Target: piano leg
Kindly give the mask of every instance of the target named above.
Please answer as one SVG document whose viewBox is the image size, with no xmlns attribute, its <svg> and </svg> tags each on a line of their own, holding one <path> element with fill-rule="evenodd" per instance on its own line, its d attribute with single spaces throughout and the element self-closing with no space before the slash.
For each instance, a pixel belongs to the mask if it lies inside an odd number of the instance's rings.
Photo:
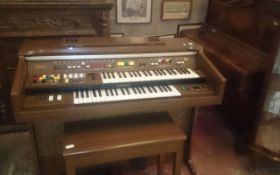
<svg viewBox="0 0 280 175">
<path fill-rule="evenodd" d="M 191 175 L 196 175 L 196 169 L 191 159 L 192 155 L 193 137 L 193 132 L 196 124 L 196 120 L 197 116 L 198 107 L 194 108 L 193 107 L 190 117 L 189 125 L 187 134 L 187 138 L 185 146 L 185 151 L 184 162 L 186 166 L 189 170 Z"/>
</svg>

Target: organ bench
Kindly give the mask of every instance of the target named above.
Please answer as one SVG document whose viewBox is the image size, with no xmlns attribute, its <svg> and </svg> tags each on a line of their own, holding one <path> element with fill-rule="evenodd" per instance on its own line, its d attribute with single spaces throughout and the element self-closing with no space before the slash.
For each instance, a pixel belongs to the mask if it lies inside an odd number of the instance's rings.
<svg viewBox="0 0 280 175">
<path fill-rule="evenodd" d="M 75 175 L 77 169 L 87 166 L 91 166 L 100 164 L 129 159 L 157 155 L 158 157 L 158 175 L 163 173 L 164 154 L 169 153 L 174 153 L 173 170 L 173 175 L 181 175 L 181 166 L 183 154 L 183 148 L 186 137 L 181 129 L 170 119 L 166 113 L 155 113 L 153 114 L 147 114 L 143 115 L 103 119 L 88 121 L 67 123 L 65 126 L 64 146 L 63 153 L 65 160 L 67 172 L 67 175 Z"/>
</svg>

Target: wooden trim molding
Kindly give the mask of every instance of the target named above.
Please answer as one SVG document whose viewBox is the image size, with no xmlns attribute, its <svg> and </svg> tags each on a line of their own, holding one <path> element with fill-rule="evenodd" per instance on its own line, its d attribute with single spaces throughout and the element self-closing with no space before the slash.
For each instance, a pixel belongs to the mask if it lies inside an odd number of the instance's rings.
<svg viewBox="0 0 280 175">
<path fill-rule="evenodd" d="M 100 1 L 96 0 L 90 1 L 83 0 L 78 2 L 56 1 L 33 2 L 12 0 L 12 2 L 0 1 L 0 38 L 15 37 L 29 37 L 52 36 L 78 35 L 109 36 L 109 13 L 114 4 L 113 0 Z"/>
</svg>

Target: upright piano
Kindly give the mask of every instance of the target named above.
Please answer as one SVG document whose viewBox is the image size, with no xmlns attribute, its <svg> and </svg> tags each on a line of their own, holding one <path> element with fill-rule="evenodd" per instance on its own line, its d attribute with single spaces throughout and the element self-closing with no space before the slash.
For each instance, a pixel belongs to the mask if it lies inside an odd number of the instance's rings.
<svg viewBox="0 0 280 175">
<path fill-rule="evenodd" d="M 73 38 L 38 40 L 25 41 L 19 52 L 19 60 L 11 94 L 15 116 L 18 122 L 29 122 L 51 118 L 76 117 L 83 116 L 90 117 L 144 112 L 151 111 L 164 111 L 169 109 L 193 107 L 205 105 L 212 105 L 221 103 L 225 84 L 225 80 L 204 54 L 202 47 L 188 39 L 180 39 L 160 40 L 145 38 Z"/>
<path fill-rule="evenodd" d="M 263 92 L 265 88 L 267 80 L 267 74 L 270 74 L 271 67 L 276 57 L 279 46 L 280 30 L 280 1 L 274 0 L 210 0 L 209 4 L 207 17 L 205 22 L 201 28 L 197 30 L 183 30 L 180 35 L 191 39 L 197 42 L 203 46 L 206 54 L 215 66 L 220 70 L 227 80 L 227 84 L 224 95 L 224 99 L 221 108 L 226 117 L 234 127 L 240 138 L 237 145 L 238 151 L 246 151 L 247 144 L 250 142 L 256 124 L 259 119 L 260 110 L 263 102 Z"/>
</svg>

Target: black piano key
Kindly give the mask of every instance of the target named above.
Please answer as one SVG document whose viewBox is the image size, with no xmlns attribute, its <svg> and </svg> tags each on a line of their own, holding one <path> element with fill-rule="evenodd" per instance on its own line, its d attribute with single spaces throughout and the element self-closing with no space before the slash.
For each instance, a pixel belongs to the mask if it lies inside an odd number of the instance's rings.
<svg viewBox="0 0 280 175">
<path fill-rule="evenodd" d="M 104 79 L 107 79 L 107 77 L 105 73 L 103 72 L 100 73 L 103 75 Z"/>
<path fill-rule="evenodd" d="M 157 91 L 155 87 L 153 86 L 151 86 L 151 87 L 156 94 L 157 92 Z"/>
<path fill-rule="evenodd" d="M 186 71 L 186 73 L 190 74 L 189 70 L 186 69 L 186 68 L 182 68 Z"/>
<path fill-rule="evenodd" d="M 144 75 L 147 76 L 148 76 L 148 75 L 147 71 L 143 70 Z"/>
<path fill-rule="evenodd" d="M 117 90 L 115 89 L 112 90 L 114 91 L 116 96 L 118 96 L 119 95 Z"/>
<path fill-rule="evenodd" d="M 126 79 L 128 77 L 126 75 L 123 71 L 123 75 Z"/>
<path fill-rule="evenodd" d="M 109 79 L 111 79 L 111 76 L 109 71 L 108 73 L 105 74 L 107 74 Z"/>
<path fill-rule="evenodd" d="M 125 89 L 121 88 L 121 91 L 123 95 L 126 95 L 124 90 Z"/>
<path fill-rule="evenodd" d="M 152 73 L 149 71 L 146 72 L 151 76 L 152 76 Z"/>
<path fill-rule="evenodd" d="M 127 94 L 130 95 L 130 93 L 128 89 L 129 88 L 124 88 Z"/>
<path fill-rule="evenodd" d="M 166 86 L 166 87 L 171 93 L 172 89 L 167 85 Z"/>
<path fill-rule="evenodd" d="M 109 92 L 111 96 L 114 96 L 113 90 L 111 89 L 109 89 Z"/>
<path fill-rule="evenodd" d="M 93 96 L 96 97 L 96 90 L 92 90 L 93 92 Z"/>
<path fill-rule="evenodd" d="M 132 73 L 130 72 L 128 72 L 130 76 L 130 77 L 134 77 Z"/>
<path fill-rule="evenodd" d="M 162 76 L 162 74 L 160 70 L 156 70 L 159 75 Z"/>
<path fill-rule="evenodd" d="M 132 74 L 135 76 L 133 77 L 138 77 L 138 74 L 137 76 L 136 72 L 133 71 Z"/>
<path fill-rule="evenodd" d="M 134 87 L 132 87 L 133 92 L 136 94 L 138 94 L 136 88 Z"/>
<path fill-rule="evenodd" d="M 158 88 L 159 88 L 161 92 L 165 92 L 164 91 L 161 86 L 158 86 Z"/>
<path fill-rule="evenodd" d="M 89 98 L 89 93 L 90 92 L 86 91 L 86 98 Z"/>
<path fill-rule="evenodd" d="M 158 70 L 164 75 L 166 75 L 166 73 L 162 70 Z"/>
<path fill-rule="evenodd" d="M 175 75 L 177 75 L 177 74 L 173 69 L 169 70 Z"/>
<path fill-rule="evenodd" d="M 153 91 L 151 87 L 149 86 L 147 86 L 148 91 L 151 93 L 153 93 Z"/>
<path fill-rule="evenodd" d="M 84 98 L 84 92 L 82 90 L 81 94 L 81 97 Z"/>
<path fill-rule="evenodd" d="M 187 74 L 187 72 L 182 68 L 177 68 L 183 72 L 183 74 Z"/>
<path fill-rule="evenodd" d="M 76 98 L 79 98 L 79 92 L 76 91 Z"/>
<path fill-rule="evenodd" d="M 122 72 L 117 72 L 118 75 L 121 79 L 123 77 L 121 73 Z"/>
<path fill-rule="evenodd" d="M 106 96 L 109 96 L 109 92 L 108 89 L 105 89 Z"/>
<path fill-rule="evenodd" d="M 139 71 L 136 71 L 136 72 L 138 76 L 138 77 L 142 77 L 142 76 Z"/>
<path fill-rule="evenodd" d="M 171 72 L 168 68 L 166 71 L 171 75 L 173 75 L 172 70 Z"/>
<path fill-rule="evenodd" d="M 99 90 L 97 90 L 100 98 L 102 96 L 100 88 Z"/>
<path fill-rule="evenodd" d="M 140 91 L 139 87 L 136 87 L 137 92 L 140 94 L 142 94 L 141 89 Z"/>
<path fill-rule="evenodd" d="M 162 88 L 163 88 L 165 92 L 168 92 L 168 90 L 163 84 Z"/>
<path fill-rule="evenodd" d="M 140 88 L 145 95 L 146 93 L 146 92 L 144 88 L 142 87 L 140 87 Z"/>
<path fill-rule="evenodd" d="M 179 74 L 183 74 L 182 70 L 181 70 L 177 68 L 176 70 Z"/>
<path fill-rule="evenodd" d="M 151 71 L 157 76 L 159 75 L 156 70 Z"/>
<path fill-rule="evenodd" d="M 114 72 L 111 72 L 112 78 L 115 79 L 115 77 Z"/>
</svg>

